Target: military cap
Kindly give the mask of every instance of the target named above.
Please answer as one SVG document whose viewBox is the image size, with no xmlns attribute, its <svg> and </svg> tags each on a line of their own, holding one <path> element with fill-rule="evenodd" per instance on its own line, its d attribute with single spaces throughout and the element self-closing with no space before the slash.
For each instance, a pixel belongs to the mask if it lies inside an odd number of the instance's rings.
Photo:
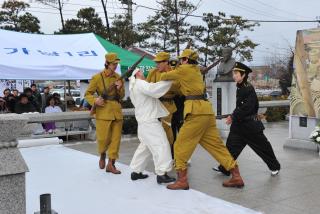
<svg viewBox="0 0 320 214">
<path fill-rule="evenodd" d="M 172 67 L 176 67 L 178 64 L 178 60 L 174 59 L 171 59 L 173 60 L 169 60 L 171 61 L 169 62 Z"/>
<path fill-rule="evenodd" d="M 105 56 L 105 59 L 107 63 L 115 63 L 120 61 L 120 60 L 117 55 L 116 53 L 110 52 L 111 53 L 107 53 Z"/>
<path fill-rule="evenodd" d="M 187 58 L 195 61 L 197 60 L 199 56 L 197 52 L 191 49 L 185 49 L 179 57 L 180 58 Z"/>
<path fill-rule="evenodd" d="M 170 57 L 170 54 L 166 52 L 158 52 L 160 53 L 156 54 L 155 58 L 152 60 L 156 62 L 169 61 Z"/>
<path fill-rule="evenodd" d="M 247 74 L 251 73 L 252 71 L 249 67 L 244 64 L 240 62 L 236 62 L 234 66 L 233 71 L 238 71 L 243 72 Z"/>
</svg>

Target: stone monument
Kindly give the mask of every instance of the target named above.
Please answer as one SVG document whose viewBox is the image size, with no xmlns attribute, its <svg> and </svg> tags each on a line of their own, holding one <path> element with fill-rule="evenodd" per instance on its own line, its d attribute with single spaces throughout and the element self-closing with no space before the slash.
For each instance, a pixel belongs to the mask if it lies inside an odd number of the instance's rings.
<svg viewBox="0 0 320 214">
<path fill-rule="evenodd" d="M 232 82 L 234 81 L 232 75 L 232 70 L 235 65 L 236 62 L 234 58 L 232 58 L 232 51 L 233 49 L 229 47 L 227 47 L 222 49 L 222 60 L 217 69 L 217 76 L 215 80 L 217 82 Z"/>
<path fill-rule="evenodd" d="M 314 29 L 298 30 L 297 32 L 294 59 L 294 74 L 292 78 L 292 82 L 290 96 L 290 106 L 289 129 L 289 135 L 284 145 L 284 147 L 299 149 L 304 149 L 316 151 L 319 151 L 319 145 L 315 144 L 310 138 L 310 133 L 314 130 L 316 125 L 320 123 L 320 31 L 318 27 Z"/>
<path fill-rule="evenodd" d="M 222 49 L 222 54 L 223 58 L 217 69 L 217 75 L 215 79 L 212 84 L 212 90 L 213 88 L 212 97 L 212 101 L 214 109 L 217 115 L 223 115 L 232 113 L 235 108 L 236 104 L 236 85 L 233 79 L 232 74 L 233 76 L 232 70 L 236 62 L 234 58 L 232 58 L 232 48 L 228 47 Z M 229 126 L 226 125 L 224 120 L 217 120 L 217 126 L 219 129 L 222 137 L 227 137 L 229 132 Z"/>
<path fill-rule="evenodd" d="M 0 185 L 0 214 L 26 214 L 26 203 L 25 180 L 25 174 L 28 170 L 27 166 L 20 152 L 17 147 L 17 141 L 16 139 L 27 123 L 28 118 L 22 115 L 12 114 L 2 114 L 0 117 Z"/>
</svg>

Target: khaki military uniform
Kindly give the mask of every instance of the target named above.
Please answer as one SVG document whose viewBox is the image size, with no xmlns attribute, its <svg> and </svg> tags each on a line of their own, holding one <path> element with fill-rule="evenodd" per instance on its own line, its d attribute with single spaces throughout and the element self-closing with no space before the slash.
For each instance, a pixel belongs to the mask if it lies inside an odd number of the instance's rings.
<svg viewBox="0 0 320 214">
<path fill-rule="evenodd" d="M 99 154 L 102 154 L 108 151 L 108 155 L 110 159 L 118 159 L 123 121 L 123 118 L 121 105 L 118 101 L 114 100 L 105 100 L 103 107 L 97 106 L 96 109 L 96 134 Z M 101 96 L 104 90 L 103 81 L 104 78 L 105 85 L 107 90 L 110 85 L 117 81 L 121 77 L 116 73 L 112 74 L 110 70 L 104 69 L 103 73 L 102 71 L 103 80 L 101 76 L 101 72 L 94 75 L 92 78 L 85 94 L 85 98 L 92 106 L 95 100 L 94 93 L 96 92 Z M 120 101 L 124 97 L 125 93 L 124 88 L 124 82 L 123 83 L 123 87 L 118 91 L 115 86 L 111 91 L 107 92 L 108 97 L 119 96 Z"/>
<path fill-rule="evenodd" d="M 173 99 L 175 95 L 179 93 L 178 81 L 174 81 L 170 89 L 165 95 L 160 98 L 160 100 L 169 112 L 168 116 L 164 118 L 162 118 L 162 125 L 166 133 L 168 140 L 171 145 L 174 143 L 174 137 L 173 132 L 171 126 L 172 116 L 174 112 L 176 112 L 177 109 Z M 150 70 L 146 79 L 147 82 L 155 83 L 160 81 L 161 73 L 161 72 L 156 69 L 151 69 L 153 70 Z"/>
<path fill-rule="evenodd" d="M 187 167 L 187 162 L 190 158 L 198 143 L 203 147 L 222 165 L 228 170 L 232 169 L 236 166 L 236 162 L 232 157 L 220 137 L 216 124 L 215 116 L 210 102 L 202 99 L 192 100 L 185 99 L 184 108 L 184 115 L 185 121 L 180 131 L 174 146 L 174 153 L 176 170 L 185 170 Z M 161 74 L 161 80 L 175 80 L 179 82 L 181 92 L 184 96 L 197 95 L 203 95 L 205 86 L 203 82 L 199 67 L 197 65 L 183 64 L 178 67 L 174 70 L 166 73 Z"/>
</svg>

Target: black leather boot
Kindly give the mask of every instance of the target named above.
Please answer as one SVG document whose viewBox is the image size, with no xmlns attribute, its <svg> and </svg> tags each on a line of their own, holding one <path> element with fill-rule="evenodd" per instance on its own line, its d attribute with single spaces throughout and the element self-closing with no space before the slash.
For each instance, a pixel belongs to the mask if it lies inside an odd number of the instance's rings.
<svg viewBox="0 0 320 214">
<path fill-rule="evenodd" d="M 231 172 L 230 174 L 230 171 L 228 171 L 223 167 L 220 165 L 218 167 L 214 167 L 212 168 L 213 170 L 221 173 L 226 176 L 230 176 Z"/>
<path fill-rule="evenodd" d="M 134 180 L 132 181 L 140 179 L 144 179 L 148 178 L 148 175 L 147 174 L 143 174 L 140 172 L 141 173 L 132 172 L 131 175 L 131 180 Z"/>
<path fill-rule="evenodd" d="M 159 184 L 164 183 L 168 183 L 173 182 L 177 179 L 171 177 L 166 174 L 162 175 L 157 175 L 157 183 Z"/>
</svg>

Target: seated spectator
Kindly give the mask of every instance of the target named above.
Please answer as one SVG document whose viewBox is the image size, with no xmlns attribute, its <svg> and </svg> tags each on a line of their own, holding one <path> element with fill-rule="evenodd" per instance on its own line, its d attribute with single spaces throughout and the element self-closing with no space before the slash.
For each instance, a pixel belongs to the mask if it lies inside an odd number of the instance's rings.
<svg viewBox="0 0 320 214">
<path fill-rule="evenodd" d="M 15 98 L 18 99 L 19 93 L 20 92 L 16 89 L 13 89 L 12 93 Z"/>
<path fill-rule="evenodd" d="M 26 94 L 30 102 L 34 107 L 37 110 L 35 111 L 41 112 L 41 105 L 38 103 L 36 98 L 34 97 L 33 92 L 31 88 L 25 88 L 24 90 L 24 94 Z"/>
<path fill-rule="evenodd" d="M 79 108 L 77 108 L 74 100 L 67 100 L 67 111 L 70 111 L 79 110 Z"/>
<path fill-rule="evenodd" d="M 11 94 L 11 90 L 8 88 L 6 88 L 3 92 L 4 97 L 3 95 L 3 97 L 6 102 L 7 100 L 9 95 Z"/>
<path fill-rule="evenodd" d="M 0 114 L 4 114 L 9 112 L 7 107 L 6 102 L 1 96 L 0 99 Z"/>
<path fill-rule="evenodd" d="M 80 103 L 80 108 L 83 109 L 87 110 L 91 110 L 92 106 L 89 104 L 85 98 L 83 98 Z"/>
<path fill-rule="evenodd" d="M 15 110 L 15 106 L 18 101 L 19 101 L 19 97 L 17 98 L 15 98 L 13 94 L 11 94 L 7 97 L 7 101 L 6 104 L 9 112 L 14 113 L 16 112 L 14 112 Z"/>
<path fill-rule="evenodd" d="M 60 107 L 56 105 L 55 98 L 53 96 L 49 96 L 47 100 L 45 109 L 45 113 L 55 113 L 62 112 L 61 108 Z M 44 123 L 44 127 L 47 133 L 53 133 L 56 128 L 55 123 L 55 122 Z"/>
<path fill-rule="evenodd" d="M 19 97 L 19 101 L 20 102 L 16 103 L 14 112 L 18 114 L 26 113 L 31 112 L 35 112 L 37 111 L 33 104 L 29 101 L 28 97 L 25 93 L 21 93 Z"/>
<path fill-rule="evenodd" d="M 63 112 L 64 110 L 65 112 L 65 107 L 62 101 L 61 102 L 61 97 L 59 93 L 53 93 L 53 95 L 52 95 L 55 99 L 55 104 L 61 108 Z"/>
</svg>

